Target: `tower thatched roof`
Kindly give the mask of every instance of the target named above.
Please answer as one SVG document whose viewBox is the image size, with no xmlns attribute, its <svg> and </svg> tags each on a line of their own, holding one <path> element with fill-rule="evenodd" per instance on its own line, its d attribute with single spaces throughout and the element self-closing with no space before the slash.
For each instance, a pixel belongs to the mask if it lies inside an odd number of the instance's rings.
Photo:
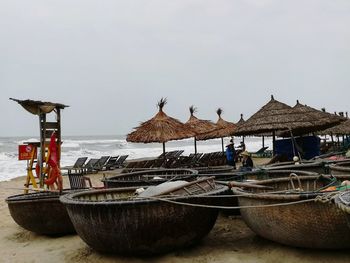
<svg viewBox="0 0 350 263">
<path fill-rule="evenodd" d="M 168 141 L 174 140 L 178 140 L 188 138 L 195 136 L 195 132 L 190 129 L 185 127 L 183 123 L 176 119 L 169 116 L 163 112 L 163 108 L 167 101 L 162 98 L 158 103 L 159 111 L 154 117 L 147 121 L 140 124 L 140 126 L 136 127 L 134 131 L 127 135 L 126 141 L 130 142 L 134 142 L 149 143 L 155 142 L 164 143 Z"/>
<path fill-rule="evenodd" d="M 271 95 L 271 100 L 258 111 L 253 115 L 244 123 L 237 128 L 235 135 L 251 135 L 267 133 L 274 131 L 281 131 L 292 130 L 299 133 L 306 133 L 310 132 L 315 131 L 315 124 L 310 116 L 306 114 L 299 110 L 295 111 L 289 106 L 283 103 L 276 100 Z"/>
<path fill-rule="evenodd" d="M 213 131 L 217 129 L 216 125 L 212 122 L 208 120 L 204 120 L 198 119 L 195 115 L 194 117 L 194 112 L 195 114 L 197 110 L 193 105 L 189 107 L 190 114 L 190 118 L 188 120 L 184 125 L 185 125 L 185 129 L 189 129 L 195 132 L 196 134 L 197 135 Z"/>
<path fill-rule="evenodd" d="M 237 127 L 237 125 L 231 122 L 229 122 L 225 120 L 221 117 L 223 110 L 220 108 L 217 109 L 218 120 L 216 123 L 216 125 L 217 129 L 211 132 L 206 133 L 202 134 L 197 137 L 198 140 L 205 140 L 217 138 L 221 138 L 225 137 L 232 136 Z"/>
<path fill-rule="evenodd" d="M 15 101 L 18 103 L 25 109 L 29 112 L 33 114 L 38 115 L 42 113 L 49 113 L 55 109 L 56 108 L 60 109 L 64 109 L 65 107 L 69 107 L 69 106 L 59 103 L 45 102 L 41 101 L 37 101 L 28 99 L 26 100 L 22 100 L 11 98 L 9 99 Z"/>
</svg>

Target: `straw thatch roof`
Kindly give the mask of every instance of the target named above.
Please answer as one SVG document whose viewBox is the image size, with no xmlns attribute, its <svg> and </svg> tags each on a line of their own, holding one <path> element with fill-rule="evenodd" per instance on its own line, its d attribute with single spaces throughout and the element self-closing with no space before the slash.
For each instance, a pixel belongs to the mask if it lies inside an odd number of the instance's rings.
<svg viewBox="0 0 350 263">
<path fill-rule="evenodd" d="M 320 135 L 350 135 L 350 120 L 348 119 L 340 124 L 335 126 L 331 128 L 329 128 L 323 131 L 319 132 Z"/>
<path fill-rule="evenodd" d="M 189 120 L 185 123 L 185 129 L 189 129 L 195 132 L 196 134 L 197 135 L 213 131 L 217 129 L 216 125 L 212 122 L 208 120 L 202 120 L 197 118 L 194 114 L 197 110 L 193 105 L 190 107 L 189 108 L 190 112 L 190 116 Z"/>
<path fill-rule="evenodd" d="M 12 98 L 9 99 L 17 102 L 25 109 L 29 112 L 33 114 L 38 115 L 42 113 L 49 113 L 55 109 L 56 108 L 60 109 L 64 109 L 65 107 L 69 107 L 69 106 L 59 103 L 45 102 L 41 101 L 29 100 L 31 99 L 24 100 L 20 100 Z"/>
<path fill-rule="evenodd" d="M 237 125 L 231 122 L 225 121 L 221 116 L 222 112 L 223 112 L 221 108 L 218 108 L 217 112 L 218 116 L 218 120 L 216 123 L 216 125 L 217 129 L 211 132 L 199 135 L 197 138 L 199 140 L 205 140 L 217 138 L 221 138 L 225 137 L 232 136 L 237 127 Z"/>
<path fill-rule="evenodd" d="M 155 142 L 164 143 L 168 141 L 174 140 L 178 140 L 195 136 L 195 132 L 190 129 L 186 128 L 183 123 L 178 120 L 174 118 L 170 117 L 163 112 L 163 108 L 166 103 L 166 99 L 161 99 L 158 103 L 159 111 L 154 117 L 147 121 L 140 124 L 140 126 L 136 127 L 134 131 L 127 135 L 126 141 L 131 142 L 135 142 L 150 143 Z"/>
<path fill-rule="evenodd" d="M 313 132 L 317 131 L 321 131 L 325 129 L 330 128 L 334 126 L 339 124 L 345 120 L 345 118 L 337 115 L 318 110 L 309 106 L 305 105 L 302 105 L 297 99 L 297 102 L 293 109 L 294 112 L 304 114 L 302 115 L 307 116 L 310 121 L 314 124 L 313 131 Z M 290 132 L 281 132 L 277 135 L 282 137 L 286 137 L 290 136 Z M 293 134 L 296 135 L 300 135 L 300 131 L 299 134 L 297 132 Z"/>
<path fill-rule="evenodd" d="M 307 133 L 315 131 L 315 123 L 309 115 L 301 111 L 295 111 L 289 106 L 283 103 L 276 100 L 271 95 L 271 100 L 265 105 L 257 112 L 248 119 L 245 123 L 238 127 L 234 134 L 235 135 L 253 135 L 267 133 L 274 131 L 281 131 L 292 130 L 297 133 Z"/>
<path fill-rule="evenodd" d="M 310 116 L 312 122 L 313 120 L 315 127 L 316 127 L 321 130 L 321 129 L 325 129 L 341 123 L 341 122 L 345 120 L 343 117 L 339 116 L 323 111 L 318 110 L 306 105 L 302 105 L 298 100 L 296 104 L 293 108 L 295 111 L 300 112 L 306 115 Z"/>
</svg>

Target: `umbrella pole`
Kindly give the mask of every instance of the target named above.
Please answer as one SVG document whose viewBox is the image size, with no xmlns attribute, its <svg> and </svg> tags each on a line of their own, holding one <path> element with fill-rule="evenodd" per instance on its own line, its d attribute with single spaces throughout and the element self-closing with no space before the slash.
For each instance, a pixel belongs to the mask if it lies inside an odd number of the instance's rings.
<svg viewBox="0 0 350 263">
<path fill-rule="evenodd" d="M 222 146 L 222 152 L 224 152 L 224 145 L 223 138 L 221 138 Z"/>
<path fill-rule="evenodd" d="M 262 137 L 262 147 L 264 148 L 265 147 L 265 143 L 264 139 L 265 139 L 263 135 Z"/>
<path fill-rule="evenodd" d="M 333 135 L 331 132 L 331 138 L 333 151 L 335 149 L 334 146 L 335 148 Z"/>
<path fill-rule="evenodd" d="M 272 132 L 273 138 L 273 156 L 275 156 L 275 149 L 276 151 L 275 146 L 275 139 L 276 141 L 275 135 L 275 131 Z"/>
<path fill-rule="evenodd" d="M 165 153 L 165 142 L 163 142 L 163 156 L 164 160 L 166 160 Z"/>
<path fill-rule="evenodd" d="M 301 157 L 301 155 L 297 147 L 297 143 L 293 135 L 292 130 L 290 130 L 292 144 L 293 152 L 294 156 L 296 156 L 295 149 L 297 153 L 300 161 L 302 160 Z"/>
<path fill-rule="evenodd" d="M 339 135 L 337 135 L 337 147 L 340 147 L 340 144 Z"/>
<path fill-rule="evenodd" d="M 194 142 L 195 154 L 197 154 L 197 142 L 196 144 L 197 141 L 195 136 L 194 138 Z"/>
</svg>

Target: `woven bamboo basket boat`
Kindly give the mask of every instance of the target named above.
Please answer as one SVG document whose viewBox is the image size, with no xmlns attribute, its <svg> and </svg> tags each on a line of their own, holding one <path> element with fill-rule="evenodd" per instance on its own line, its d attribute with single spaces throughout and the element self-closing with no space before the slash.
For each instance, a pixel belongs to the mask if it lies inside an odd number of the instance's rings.
<svg viewBox="0 0 350 263">
<path fill-rule="evenodd" d="M 107 178 L 101 179 L 104 184 L 105 188 L 113 188 L 124 187 L 157 185 L 163 183 L 167 181 L 180 180 L 195 180 L 196 176 L 199 173 L 195 170 L 189 169 L 156 169 L 158 170 L 152 169 L 154 170 L 148 170 L 129 173 L 125 173 L 115 176 Z"/>
<path fill-rule="evenodd" d="M 248 182 L 279 178 L 284 178 L 288 177 L 292 174 L 296 174 L 299 176 L 315 176 L 318 174 L 311 172 L 306 171 L 290 170 L 254 170 L 256 171 L 238 172 L 234 173 L 216 174 L 211 174 L 218 180 L 223 182 L 232 181 L 243 182 L 248 181 Z M 220 200 L 222 206 L 238 206 L 238 200 L 230 190 L 226 195 L 226 197 L 222 197 Z M 223 210 L 222 212 L 227 215 L 240 215 L 240 211 L 236 209 L 232 210 Z M 198 176 L 210 176 L 204 174 Z M 228 197 L 230 194 L 233 197 Z"/>
<path fill-rule="evenodd" d="M 343 192 L 336 196 L 335 201 L 336 204 L 338 208 L 339 208 L 347 214 L 347 220 L 349 229 L 350 227 L 350 190 L 346 190 L 348 191 Z"/>
<path fill-rule="evenodd" d="M 11 196 L 6 199 L 11 216 L 17 224 L 25 229 L 39 234 L 50 235 L 62 235 L 75 233 L 75 230 L 66 210 L 63 204 L 59 200 L 60 194 L 52 192 L 37 192 L 39 193 L 24 194 Z M 64 190 L 62 194 L 66 194 L 73 191 Z"/>
<path fill-rule="evenodd" d="M 330 173 L 334 175 L 345 174 L 349 174 L 350 176 L 350 161 L 346 161 L 348 162 L 339 162 L 335 164 L 329 165 Z"/>
<path fill-rule="evenodd" d="M 350 247 L 350 229 L 347 228 L 346 214 L 338 208 L 326 198 L 330 192 L 318 192 L 317 190 L 328 184 L 324 180 L 330 176 L 303 176 L 299 177 L 272 179 L 259 182 L 260 186 L 270 187 L 272 189 L 267 190 L 252 188 L 232 188 L 234 194 L 238 195 L 239 205 L 244 207 L 247 206 L 258 206 L 273 205 L 270 207 L 265 207 L 247 208 L 241 209 L 242 217 L 248 226 L 257 234 L 267 239 L 290 246 L 323 249 L 342 249 Z M 337 176 L 338 180 L 350 179 L 350 175 Z M 290 202 L 300 202 L 283 206 L 274 206 L 278 204 Z M 318 195 L 322 200 L 328 202 L 313 201 Z M 284 192 L 274 194 L 270 191 L 282 191 Z"/>
<path fill-rule="evenodd" d="M 78 234 L 89 246 L 98 251 L 112 253 L 131 255 L 149 255 L 163 253 L 195 244 L 208 234 L 214 225 L 218 214 L 218 210 L 174 204 L 155 199 L 134 198 L 135 187 L 129 188 L 114 188 L 67 195 L 60 197 L 61 201 L 66 207 L 70 217 Z M 161 194 L 163 199 L 165 194 L 170 200 L 183 202 L 208 203 L 208 196 L 220 194 L 228 190 L 226 186 L 214 183 L 214 178 L 207 179 L 191 182 L 184 186 L 175 188 Z M 213 200 L 214 204 L 217 198 Z M 191 195 L 195 194 L 196 198 Z"/>
</svg>

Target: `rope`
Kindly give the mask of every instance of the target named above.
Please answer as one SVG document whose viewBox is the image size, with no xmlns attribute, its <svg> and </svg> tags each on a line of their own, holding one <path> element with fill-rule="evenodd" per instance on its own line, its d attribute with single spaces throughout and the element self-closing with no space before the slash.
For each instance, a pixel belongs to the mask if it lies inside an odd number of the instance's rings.
<svg viewBox="0 0 350 263">
<path fill-rule="evenodd" d="M 272 204 L 265 205 L 245 206 L 238 206 L 234 207 L 230 206 L 223 206 L 205 205 L 197 204 L 181 202 L 172 200 L 154 197 L 148 197 L 148 199 L 166 202 L 169 203 L 174 204 L 187 206 L 204 208 L 217 209 L 228 209 L 226 210 L 233 209 L 239 209 L 258 208 L 272 207 L 285 206 L 306 203 L 311 202 L 316 200 L 314 199 L 310 199 L 297 201 L 291 202 Z"/>
<path fill-rule="evenodd" d="M 315 202 L 316 201 L 323 203 L 331 203 L 334 199 L 337 194 L 339 194 L 339 192 L 331 192 L 326 194 L 320 195 L 319 195 L 315 198 Z"/>
<path fill-rule="evenodd" d="M 191 195 L 187 197 L 194 198 L 203 198 L 203 197 L 207 199 L 226 198 L 242 197 L 246 197 L 248 195 L 246 194 L 242 194 L 240 195 L 236 194 L 234 194 L 229 195 L 212 195 L 208 196 L 198 195 Z M 249 193 L 249 196 L 256 196 L 270 194 L 282 194 L 280 193 L 289 194 L 297 194 L 300 192 L 287 192 L 284 190 L 280 190 L 282 191 L 263 192 L 259 193 Z M 170 198 L 185 197 L 187 196 L 179 195 L 163 195 L 160 197 L 157 198 Z M 147 197 L 135 197 L 138 198 L 149 198 Z"/>
</svg>

